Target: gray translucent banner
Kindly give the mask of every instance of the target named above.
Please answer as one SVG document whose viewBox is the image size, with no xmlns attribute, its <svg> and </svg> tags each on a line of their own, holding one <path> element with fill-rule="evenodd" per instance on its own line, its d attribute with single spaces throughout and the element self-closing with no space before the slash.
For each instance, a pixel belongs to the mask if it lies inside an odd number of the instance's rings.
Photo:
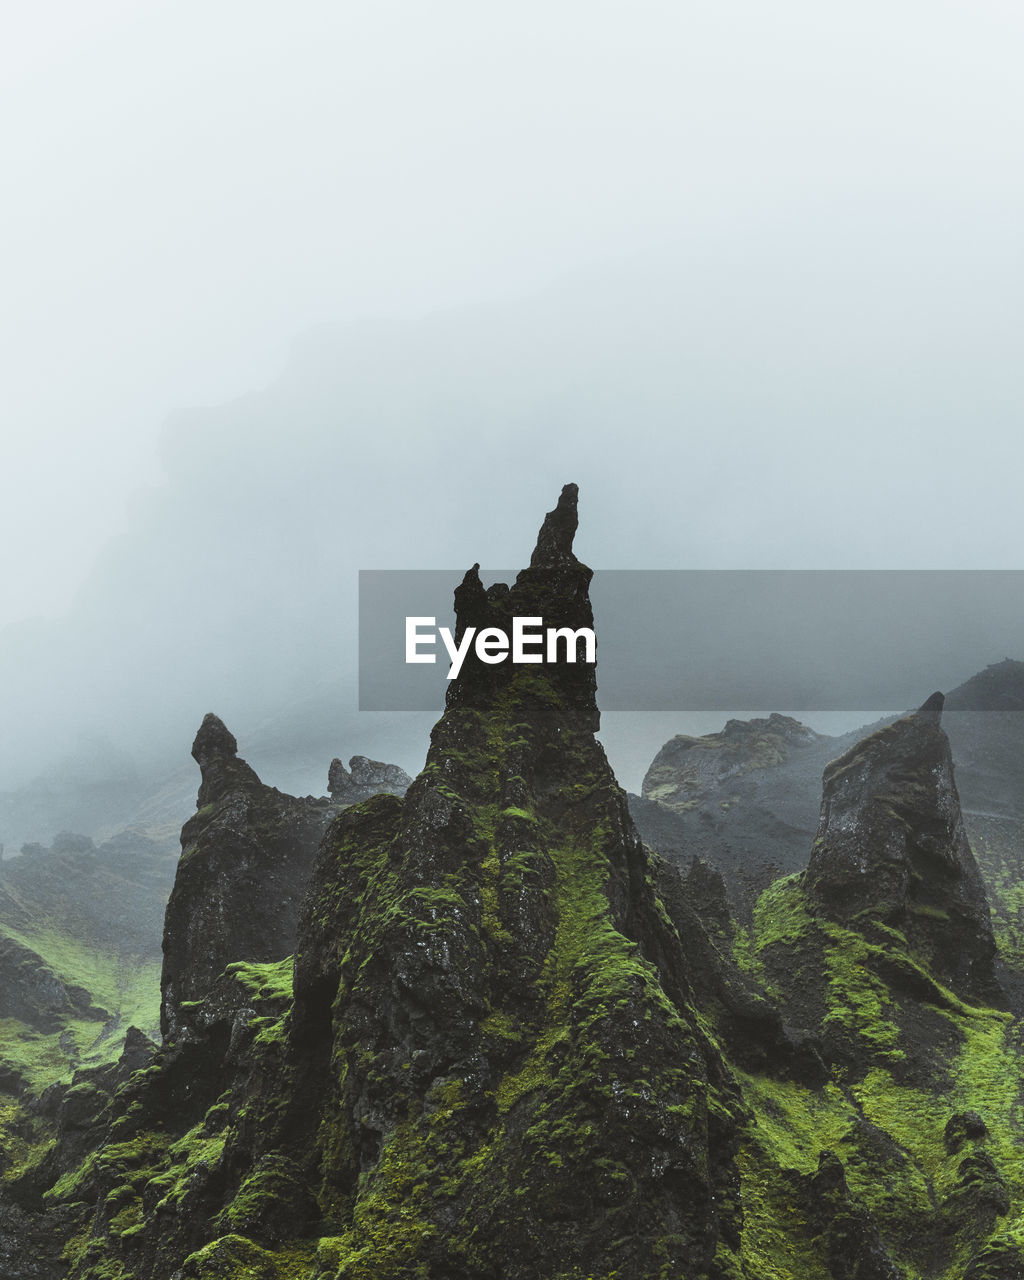
<svg viewBox="0 0 1024 1280">
<path fill-rule="evenodd" d="M 591 592 L 595 616 L 599 705 L 605 711 L 870 711 L 916 707 L 935 689 L 949 691 L 987 665 L 1009 658 L 1024 658 L 1024 571 L 608 571 L 595 571 Z M 442 707 L 449 661 L 440 641 L 435 664 L 406 664 L 406 617 L 435 617 L 438 627 L 454 628 L 452 594 L 465 571 L 371 571 L 359 573 L 359 709 L 433 711 Z M 483 583 L 514 581 L 515 573 L 481 572 Z"/>
</svg>

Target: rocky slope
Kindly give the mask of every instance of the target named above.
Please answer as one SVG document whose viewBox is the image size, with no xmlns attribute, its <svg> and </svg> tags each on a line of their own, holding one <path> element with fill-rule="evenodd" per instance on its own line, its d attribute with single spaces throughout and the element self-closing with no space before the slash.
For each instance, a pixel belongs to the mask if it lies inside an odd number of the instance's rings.
<svg viewBox="0 0 1024 1280">
<path fill-rule="evenodd" d="M 803 870 L 768 886 L 743 926 L 730 916 L 720 875 L 699 863 L 684 876 L 642 846 L 599 743 L 592 667 L 489 665 L 470 660 L 452 685 L 423 770 L 403 795 L 381 794 L 327 817 L 292 940 L 295 955 L 255 957 L 235 954 L 251 944 L 245 913 L 271 914 L 282 866 L 325 815 L 261 786 L 219 721 L 205 721 L 194 749 L 204 771 L 200 814 L 186 827 L 168 945 L 215 901 L 188 1001 L 180 984 L 193 979 L 184 950 L 172 962 L 170 1033 L 154 1050 L 134 1033 L 117 1063 L 81 1072 L 20 1117 L 0 1199 L 0 1256 L 15 1232 L 33 1243 L 32 1264 L 9 1257 L 10 1275 L 99 1280 L 405 1280 L 914 1280 L 1008 1280 L 1024 1272 L 1024 1174 L 1020 1029 L 994 980 L 988 908 L 964 829 L 938 702 L 855 745 L 826 775 L 818 837 L 806 841 Z M 540 614 L 548 625 L 589 626 L 588 569 L 575 558 L 576 488 L 568 485 L 542 527 L 531 562 L 512 585 L 484 589 L 474 568 L 456 590 L 457 631 Z M 816 747 L 769 720 L 752 735 L 782 740 L 782 755 Z M 739 776 L 729 762 L 708 774 L 710 790 Z"/>
<path fill-rule="evenodd" d="M 226 966 L 233 961 L 258 962 L 279 961 L 292 954 L 300 908 L 317 845 L 336 808 L 327 800 L 294 798 L 263 784 L 249 765 L 237 756 L 237 743 L 222 721 L 211 713 L 205 717 L 193 743 L 192 755 L 202 771 L 196 813 L 182 829 L 182 851 L 165 915 L 161 985 L 161 1030 L 171 1041 L 188 1032 L 190 1010 L 207 995 Z"/>
<path fill-rule="evenodd" d="M 855 928 L 878 922 L 903 932 L 913 947 L 927 958 L 929 969 L 966 995 L 994 995 L 994 944 L 989 909 L 980 874 L 965 833 L 949 741 L 940 724 L 944 697 L 936 692 L 918 711 L 867 736 L 825 768 L 820 823 L 803 880 L 806 893 L 830 917 Z"/>
<path fill-rule="evenodd" d="M 114 1263 L 131 1275 L 286 1274 L 373 1276 L 560 1275 L 720 1270 L 740 1241 L 735 1158 L 742 1113 L 737 1090 L 705 1018 L 759 1029 L 759 1042 L 783 1042 L 779 1024 L 707 942 L 686 941 L 655 884 L 665 872 L 642 847 L 593 731 L 597 724 L 592 667 L 495 668 L 472 662 L 453 686 L 423 772 L 403 798 L 383 795 L 339 814 L 320 847 L 291 965 L 233 962 L 190 1014 L 191 1034 L 165 1045 L 150 1068 L 122 1085 L 97 1126 L 98 1152 L 45 1188 L 58 1155 L 19 1182 L 20 1194 L 78 1217 L 72 1274 L 97 1277 Z M 472 570 L 457 593 L 459 627 L 541 612 L 549 625 L 589 625 L 588 570 L 572 556 L 576 493 L 568 488 L 543 527 L 531 565 L 510 589 L 484 591 Z M 201 754 L 237 791 L 252 788 L 215 725 Z M 674 907 L 689 929 L 700 929 L 681 900 Z M 706 1017 L 696 1015 L 695 988 L 705 991 Z"/>
<path fill-rule="evenodd" d="M 696 856 L 722 871 L 732 911 L 747 922 L 757 897 L 778 877 L 798 870 L 806 859 L 806 851 L 815 834 L 822 770 L 829 760 L 854 743 L 860 735 L 837 739 L 818 734 L 790 717 L 776 715 L 747 721 L 729 720 L 721 732 L 697 738 L 679 734 L 667 742 L 657 754 L 643 780 L 641 796 L 630 796 L 630 810 L 646 843 L 685 869 Z"/>
<path fill-rule="evenodd" d="M 4 862 L 0 883 L 0 1085 L 9 1094 L 38 1091 L 80 1065 L 116 1057 L 126 1029 L 133 1021 L 155 1034 L 159 1010 L 160 933 L 164 906 L 174 877 L 175 859 L 170 847 L 128 831 L 98 847 L 87 837 L 63 833 L 48 847 L 28 845 L 19 857 Z"/>
<path fill-rule="evenodd" d="M 838 737 L 818 735 L 789 717 L 773 716 L 748 722 L 730 721 L 722 732 L 699 738 L 676 736 L 659 751 L 645 777 L 641 796 L 630 796 L 631 812 L 645 841 L 684 868 L 698 855 L 722 871 L 732 911 L 748 923 L 756 899 L 775 878 L 800 870 L 817 831 L 822 774 L 827 765 L 888 721 Z M 950 740 L 967 835 L 976 857 L 989 898 L 1000 955 L 1024 960 L 1024 901 L 1018 888 L 1024 879 L 1024 710 L 1024 663 L 1007 659 L 984 670 L 947 695 L 942 722 Z"/>
<path fill-rule="evenodd" d="M 162 967 L 167 988 L 164 1015 L 169 1031 L 188 1034 L 188 996 L 204 995 L 229 959 L 281 959 L 293 950 L 296 923 L 319 834 L 345 801 L 298 800 L 266 787 L 236 755 L 232 735 L 212 716 L 196 736 L 202 776 L 197 817 L 185 825 L 182 859 L 169 844 L 132 829 L 96 846 L 90 837 L 63 832 L 50 845 L 28 844 L 0 865 L 0 1174 L 15 1180 L 57 1133 L 64 1162 L 96 1143 L 95 1120 L 111 1094 L 155 1047 L 146 1036 L 160 1037 Z M 0 1203 L 0 1273 L 6 1277 L 64 1274 L 52 1252 L 55 1236 L 17 1200 Z M 396 776 L 395 766 L 365 761 L 363 788 L 370 795 Z M 234 853 L 231 909 L 215 898 L 219 874 Z M 161 965 L 161 942 L 171 887 L 177 883 L 168 950 Z M 58 1165 L 44 1161 L 35 1177 L 44 1177 Z M 237 909 L 247 890 L 252 896 L 243 912 Z M 190 921 L 176 935 L 173 920 Z M 200 867 L 201 892 L 193 895 Z M 181 951 L 191 935 L 191 954 Z M 70 1148 L 63 1140 L 77 1134 Z"/>
</svg>

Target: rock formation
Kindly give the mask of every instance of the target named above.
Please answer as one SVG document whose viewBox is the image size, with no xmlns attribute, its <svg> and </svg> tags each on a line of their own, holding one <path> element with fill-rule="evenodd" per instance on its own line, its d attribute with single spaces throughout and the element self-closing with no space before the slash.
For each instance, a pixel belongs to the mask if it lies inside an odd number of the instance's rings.
<svg viewBox="0 0 1024 1280">
<path fill-rule="evenodd" d="M 773 713 L 768 717 L 743 721 L 731 719 L 720 732 L 697 737 L 677 735 L 660 748 L 643 781 L 642 796 L 630 798 L 631 812 L 646 843 L 685 870 L 696 855 L 721 871 L 731 911 L 747 924 L 755 902 L 774 879 L 802 868 L 816 826 L 822 769 L 829 759 L 856 739 L 843 741 L 818 734 L 791 717 Z"/>
<path fill-rule="evenodd" d="M 339 758 L 331 760 L 328 777 L 328 788 L 332 801 L 338 804 L 354 804 L 380 793 L 404 795 L 412 781 L 411 777 L 397 765 L 376 761 L 360 755 L 351 757 L 347 771 Z"/>
<path fill-rule="evenodd" d="M 250 766 L 237 756 L 237 743 L 222 721 L 211 713 L 204 718 L 191 750 L 201 772 L 197 812 L 182 829 L 182 851 L 165 918 L 163 953 L 161 1028 L 165 1037 L 175 1040 L 190 1024 L 184 1007 L 205 997 L 224 968 L 233 961 L 279 961 L 293 952 L 298 918 L 317 844 L 334 812 L 328 800 L 294 798 L 263 784 Z"/>
<path fill-rule="evenodd" d="M 293 1044 L 332 1043 L 332 1139 L 321 1158 L 327 1197 L 351 1205 L 341 1246 L 354 1275 L 533 1276 L 706 1271 L 739 1227 L 733 1211 L 737 1095 L 720 1058 L 690 1012 L 691 987 L 680 941 L 653 888 L 652 869 L 593 731 L 598 724 L 593 667 L 487 665 L 471 657 L 449 689 L 445 714 L 433 733 L 425 768 L 401 802 L 385 796 L 341 815 L 319 852 L 296 954 Z M 576 522 L 576 486 L 567 486 L 542 527 L 531 562 L 512 585 L 483 588 L 474 567 L 456 591 L 457 637 L 470 625 L 508 627 L 512 615 L 543 617 L 545 626 L 590 626 L 589 571 L 571 552 Z"/>
<path fill-rule="evenodd" d="M 43 1033 L 60 1030 L 72 1017 L 103 1021 L 110 1016 L 106 1011 L 93 1005 L 89 992 L 79 986 L 67 983 L 34 951 L 10 938 L 0 935 L 0 1019 L 15 1019 Z"/>
<path fill-rule="evenodd" d="M 1006 1280 L 1024 1274 L 1020 1024 L 990 998 L 992 937 L 962 827 L 938 699 L 852 748 L 826 770 L 820 832 L 805 870 L 770 884 L 742 926 L 729 913 L 721 874 L 698 861 L 684 876 L 642 846 L 598 741 L 594 672 L 588 665 L 492 666 L 471 658 L 451 686 L 422 772 L 403 795 L 378 794 L 349 806 L 291 799 L 260 783 L 217 718 L 207 717 L 194 746 L 202 771 L 199 811 L 183 831 L 183 854 L 166 924 L 165 1039 L 156 1051 L 133 1032 L 117 1065 L 80 1071 L 0 1127 L 9 1151 L 0 1181 L 0 1260 L 16 1280 L 551 1280 L 762 1280 Z M 457 631 L 529 615 L 576 629 L 590 624 L 589 570 L 575 558 L 576 487 L 567 486 L 516 583 L 484 589 L 474 568 L 456 590 Z M 717 774 L 730 789 L 757 773 L 776 776 L 818 749 L 777 717 L 722 734 L 722 761 L 734 740 L 782 739 L 783 763 Z M 292 940 L 274 911 L 322 829 Z"/>
<path fill-rule="evenodd" d="M 932 970 L 963 993 L 991 993 L 995 948 L 988 905 L 979 871 L 965 833 L 949 742 L 940 725 L 944 695 L 936 692 L 916 712 L 868 736 L 825 769 L 820 824 L 804 879 L 807 894 L 833 917 L 844 922 L 879 921 L 902 931 L 924 954 Z"/>
<path fill-rule="evenodd" d="M 753 772 L 777 768 L 789 759 L 793 751 L 813 746 L 821 740 L 819 735 L 793 718 L 773 713 L 767 718 L 756 718 L 749 721 L 729 720 L 721 732 L 700 737 L 677 735 L 662 747 L 645 775 L 641 794 L 645 799 L 656 800 L 670 808 L 689 810 L 709 800 L 728 804 L 728 782 Z"/>
</svg>

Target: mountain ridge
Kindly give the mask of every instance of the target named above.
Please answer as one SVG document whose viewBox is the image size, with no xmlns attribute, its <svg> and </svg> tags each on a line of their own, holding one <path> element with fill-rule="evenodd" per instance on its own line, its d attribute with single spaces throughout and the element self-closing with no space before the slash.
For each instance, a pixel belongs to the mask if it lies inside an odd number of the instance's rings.
<svg viewBox="0 0 1024 1280">
<path fill-rule="evenodd" d="M 11 1279 L 178 1280 L 538 1280 L 796 1280 L 1010 1280 L 1024 1268 L 1021 1024 L 989 979 L 995 940 L 965 834 L 938 700 L 859 741 L 825 775 L 820 835 L 806 841 L 801 868 L 771 881 L 742 918 L 730 911 L 722 875 L 700 861 L 682 871 L 644 846 L 599 742 L 594 670 L 585 664 L 497 668 L 471 657 L 450 688 L 423 769 L 402 795 L 382 793 L 345 808 L 287 797 L 258 781 L 222 721 L 207 717 L 193 747 L 203 773 L 197 812 L 183 830 L 179 902 L 247 904 L 250 915 L 276 902 L 275 877 L 298 836 L 312 864 L 294 927 L 294 957 L 280 956 L 290 924 L 266 958 L 245 958 L 241 937 L 209 926 L 210 958 L 190 974 L 187 950 L 174 955 L 194 912 L 167 911 L 165 973 L 197 980 L 188 1000 L 165 986 L 167 1020 L 158 1047 L 132 1031 L 120 1058 L 49 1089 L 37 1114 L 16 1109 L 5 1130 L 23 1146 L 0 1184 L 0 1254 L 12 1258 Z M 516 583 L 484 589 L 472 568 L 455 591 L 458 627 L 499 624 L 518 611 L 574 627 L 590 622 L 589 570 L 574 557 L 577 487 L 566 485 Z M 780 774 L 806 734 L 771 720 L 719 736 L 793 739 L 767 766 L 702 774 L 709 798 L 760 771 Z M 9 1241 L 43 1238 L 42 1218 L 55 1225 L 37 1264 L 18 1263 Z M 845 884 L 860 862 L 898 875 Z M 1004 950 L 1000 975 L 1022 971 Z"/>
</svg>

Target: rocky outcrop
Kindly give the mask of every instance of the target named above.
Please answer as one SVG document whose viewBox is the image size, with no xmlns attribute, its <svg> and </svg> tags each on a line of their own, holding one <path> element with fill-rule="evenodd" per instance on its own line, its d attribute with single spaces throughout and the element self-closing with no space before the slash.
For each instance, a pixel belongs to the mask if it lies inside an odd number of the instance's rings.
<svg viewBox="0 0 1024 1280">
<path fill-rule="evenodd" d="M 821 1275 L 837 1280 L 871 1277 L 987 1275 L 988 1258 L 1018 1256 L 997 1242 L 1013 1203 L 1014 1142 L 995 1141 L 987 1118 L 1000 1113 L 1004 1133 L 1018 1128 L 1012 1114 L 1021 1084 L 1017 1036 L 993 978 L 994 946 L 985 893 L 964 831 L 948 742 L 941 728 L 942 694 L 935 694 L 917 711 L 865 737 L 824 769 L 820 824 L 806 870 L 775 882 L 756 904 L 751 935 L 752 948 L 791 1036 L 816 1048 L 836 1087 L 831 1115 L 837 1127 L 819 1152 L 817 1172 L 789 1173 L 769 1191 L 779 1215 L 798 1205 L 821 1259 Z M 808 1119 L 777 1090 L 771 1098 L 791 1132 Z"/>
<path fill-rule="evenodd" d="M 722 872 L 731 912 L 747 925 L 759 896 L 779 877 L 803 870 L 820 819 L 821 777 L 825 766 L 890 721 L 837 737 L 819 735 L 805 746 L 790 737 L 775 763 L 767 763 L 768 752 L 758 752 L 759 735 L 730 725 L 734 743 L 747 742 L 751 749 L 717 786 L 714 761 L 727 756 L 726 731 L 699 739 L 679 737 L 664 745 L 649 773 L 645 796 L 630 796 L 631 812 L 646 843 L 685 870 L 696 855 Z M 1024 663 L 1007 659 L 980 672 L 946 695 L 941 724 L 950 741 L 965 829 L 985 886 L 998 952 L 997 967 L 1001 984 L 1014 1009 L 1024 1009 L 1024 915 L 1020 912 L 1018 887 L 1024 875 L 1024 718 Z M 667 802 L 651 797 L 659 787 Z"/>
<path fill-rule="evenodd" d="M 448 693 L 446 713 L 433 732 L 426 765 L 402 802 L 386 796 L 339 817 L 319 852 L 296 954 L 293 1043 L 332 1043 L 333 1137 L 320 1166 L 330 1195 L 353 1205 L 344 1236 L 354 1275 L 395 1277 L 414 1273 L 519 1278 L 561 1274 L 713 1273 L 716 1253 L 735 1240 L 736 1093 L 724 1064 L 691 1013 L 693 990 L 681 941 L 654 888 L 654 870 L 593 732 L 598 723 L 592 665 L 489 665 L 470 657 Z M 509 628 L 512 615 L 542 617 L 545 626 L 590 627 L 589 571 L 572 553 L 577 491 L 569 485 L 544 523 L 529 567 L 511 584 L 484 589 L 474 566 L 456 591 L 457 637 L 469 626 Z M 393 1177 L 399 1165 L 409 1168 L 409 1198 Z"/>
<path fill-rule="evenodd" d="M 0 935 L 0 1019 L 15 1019 L 43 1033 L 49 1033 L 62 1029 L 71 1019 L 105 1020 L 110 1016 L 107 1011 L 94 1005 L 90 995 L 83 987 L 65 982 L 36 952 L 11 938 Z"/>
<path fill-rule="evenodd" d="M 641 844 L 598 741 L 592 666 L 487 664 L 470 659 L 452 684 L 422 772 L 406 791 L 333 808 L 310 874 L 292 958 L 244 960 L 242 932 L 217 935 L 215 956 L 192 934 L 206 985 L 177 1007 L 176 1033 L 126 1078 L 82 1076 L 44 1102 L 56 1116 L 58 1139 L 0 1200 L 0 1257 L 7 1220 L 35 1239 L 44 1220 L 69 1246 L 70 1280 L 122 1275 L 138 1280 L 291 1280 L 577 1280 L 584 1276 L 881 1280 L 1013 1276 L 1021 1258 L 1014 1215 L 1023 1201 L 1020 1034 L 1006 1010 L 977 1002 L 986 993 L 984 915 L 974 896 L 937 701 L 844 754 L 826 773 L 821 833 L 807 870 L 771 884 L 743 929 L 729 913 L 721 874 L 698 860 L 684 876 Z M 179 884 L 192 895 L 167 916 L 169 936 L 205 911 L 204 893 L 235 913 L 258 914 L 286 833 L 324 810 L 273 792 L 241 761 L 223 724 L 201 731 L 202 809 L 187 827 Z M 524 615 L 576 629 L 590 624 L 589 570 L 575 558 L 576 488 L 567 486 L 516 583 L 484 588 L 474 568 L 456 590 L 457 633 Z M 728 789 L 801 766 L 821 747 L 792 740 L 783 763 L 720 775 Z"/>
<path fill-rule="evenodd" d="M 940 724 L 944 695 L 936 693 L 917 711 L 867 737 L 825 769 L 819 829 L 804 878 L 807 894 L 835 920 L 856 925 L 870 919 L 899 929 L 924 955 L 931 969 L 961 992 L 990 993 L 993 986 L 994 941 L 985 890 L 964 829 L 949 742 Z"/>
<path fill-rule="evenodd" d="M 720 1045 L 754 1035 L 753 1063 L 784 1038 L 779 1023 L 723 959 L 691 910 L 675 872 L 643 849 L 598 741 L 593 667 L 578 665 L 499 667 L 470 661 L 452 686 L 423 771 L 402 797 L 384 793 L 337 813 L 320 846 L 302 915 L 293 972 L 287 961 L 241 963 L 239 935 L 222 932 L 206 952 L 197 917 L 216 933 L 211 897 L 241 916 L 260 910 L 236 868 L 304 817 L 257 782 L 220 724 L 206 724 L 198 747 L 208 811 L 186 826 L 182 871 L 167 917 L 168 955 L 178 955 L 197 999 L 183 1011 L 180 977 L 170 1005 L 172 1027 L 151 1067 L 123 1084 L 111 1113 L 106 1150 L 144 1152 L 127 1171 L 104 1154 L 72 1181 L 74 1198 L 95 1210 L 79 1273 L 114 1258 L 137 1277 L 282 1274 L 278 1261 L 302 1248 L 309 1275 L 398 1280 L 421 1273 L 453 1280 L 534 1280 L 538 1275 L 687 1273 L 725 1278 L 740 1241 L 737 1153 L 743 1109 Z M 472 570 L 457 592 L 458 626 L 496 624 L 516 613 L 575 628 L 591 624 L 587 570 L 571 553 L 577 497 L 572 485 L 544 523 L 531 564 L 509 588 L 484 590 Z M 206 990 L 187 973 L 181 932 L 197 953 Z M 701 892 L 721 896 L 712 877 Z"/>
<path fill-rule="evenodd" d="M 748 721 L 730 720 L 720 732 L 697 737 L 678 735 L 661 747 L 645 776 L 641 796 L 630 796 L 631 813 L 645 842 L 685 871 L 696 856 L 721 871 L 731 912 L 747 924 L 757 898 L 777 877 L 802 869 L 817 823 L 821 772 L 827 762 L 856 739 L 842 740 L 819 735 L 795 719 L 774 713 Z"/>
<path fill-rule="evenodd" d="M 351 757 L 348 770 L 337 757 L 331 761 L 328 777 L 328 789 L 333 803 L 348 805 L 357 803 L 381 793 L 403 796 L 412 782 L 412 778 L 398 766 L 370 759 L 364 756 L 358 755 Z"/>
<path fill-rule="evenodd" d="M 793 718 L 773 713 L 767 718 L 757 718 L 747 721 L 730 719 L 721 732 L 700 737 L 677 735 L 660 749 L 644 778 L 641 793 L 644 799 L 654 800 L 670 808 L 686 811 L 711 801 L 729 804 L 728 783 L 753 772 L 778 768 L 789 760 L 793 752 L 812 747 L 822 740 L 819 735 Z"/>
<path fill-rule="evenodd" d="M 317 844 L 335 810 L 327 800 L 294 798 L 263 784 L 253 769 L 237 755 L 237 743 L 222 721 L 212 713 L 205 716 L 191 750 L 201 772 L 197 812 L 182 830 L 182 852 L 165 917 L 161 987 L 161 1030 L 172 1041 L 189 1030 L 188 1006 L 206 996 L 227 964 L 233 961 L 279 961 L 293 952 L 299 914 Z"/>
</svg>

